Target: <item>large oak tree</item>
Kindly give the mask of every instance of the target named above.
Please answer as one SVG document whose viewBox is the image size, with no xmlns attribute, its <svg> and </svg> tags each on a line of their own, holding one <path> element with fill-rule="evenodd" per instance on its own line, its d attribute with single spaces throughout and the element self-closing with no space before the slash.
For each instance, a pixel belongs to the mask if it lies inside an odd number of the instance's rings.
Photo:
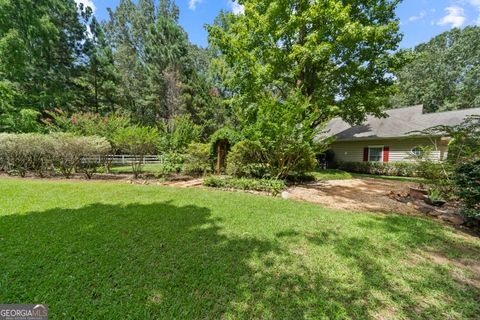
<svg viewBox="0 0 480 320">
<path fill-rule="evenodd" d="M 398 74 L 398 92 L 392 100 L 393 106 L 407 106 L 417 104 L 423 104 L 427 112 L 431 112 L 480 107 L 480 26 L 471 26 L 463 29 L 455 29 L 442 33 L 426 43 L 421 44 L 411 51 L 411 61 L 402 68 Z"/>
<path fill-rule="evenodd" d="M 368 114 L 380 115 L 389 95 L 394 80 L 393 75 L 399 63 L 391 53 L 396 50 L 401 39 L 399 31 L 399 21 L 395 14 L 395 9 L 399 1 L 379 0 L 239 0 L 245 9 L 243 14 L 230 16 L 228 28 L 217 25 L 209 27 L 210 43 L 220 50 L 233 71 L 233 76 L 228 83 L 234 97 L 233 102 L 239 112 L 239 116 L 254 122 L 261 101 L 274 99 L 280 107 L 294 97 L 295 103 L 309 106 L 304 111 L 314 126 L 334 116 L 339 116 L 351 123 L 362 121 Z"/>
</svg>

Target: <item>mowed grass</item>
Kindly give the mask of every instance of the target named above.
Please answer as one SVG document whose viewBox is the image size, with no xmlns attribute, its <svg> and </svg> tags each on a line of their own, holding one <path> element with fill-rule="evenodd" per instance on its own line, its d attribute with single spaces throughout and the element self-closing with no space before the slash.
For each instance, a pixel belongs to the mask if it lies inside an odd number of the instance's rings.
<svg viewBox="0 0 480 320">
<path fill-rule="evenodd" d="M 0 302 L 5 303 L 48 303 L 51 319 L 366 319 L 477 319 L 480 312 L 479 239 L 459 233 L 432 220 L 400 215 L 357 214 L 324 209 L 316 205 L 254 195 L 197 189 L 181 189 L 100 182 L 57 182 L 0 179 Z"/>
<path fill-rule="evenodd" d="M 314 177 L 316 181 L 329 180 L 340 180 L 351 179 L 354 177 L 349 173 L 344 171 L 332 169 L 322 169 L 314 172 L 308 173 L 310 174 Z"/>
<path fill-rule="evenodd" d="M 365 178 L 384 179 L 382 180 L 400 181 L 405 182 L 420 183 L 418 184 L 429 182 L 423 178 L 417 177 L 411 177 L 391 176 L 379 175 L 367 174 L 353 173 L 351 174 L 353 178 L 358 177 Z"/>
<path fill-rule="evenodd" d="M 163 168 L 163 164 L 146 164 L 142 166 L 142 172 L 147 173 L 161 173 Z M 133 174 L 132 166 L 130 165 L 126 165 L 128 166 L 113 166 L 110 170 L 111 173 L 124 174 Z M 99 168 L 99 172 L 103 172 L 104 170 L 103 168 Z"/>
</svg>

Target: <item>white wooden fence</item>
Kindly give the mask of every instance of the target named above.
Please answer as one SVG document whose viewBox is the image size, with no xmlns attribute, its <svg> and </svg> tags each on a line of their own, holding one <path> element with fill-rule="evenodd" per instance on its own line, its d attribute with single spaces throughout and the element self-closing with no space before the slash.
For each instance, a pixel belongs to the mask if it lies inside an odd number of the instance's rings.
<svg viewBox="0 0 480 320">
<path fill-rule="evenodd" d="M 130 165 L 134 161 L 138 161 L 140 156 L 130 155 L 110 155 L 105 158 L 101 156 L 93 156 L 83 157 L 82 161 L 94 162 L 101 163 L 108 161 L 113 165 L 121 166 L 122 165 Z M 144 164 L 164 164 L 164 159 L 163 155 L 146 155 L 141 158 L 141 162 Z"/>
</svg>

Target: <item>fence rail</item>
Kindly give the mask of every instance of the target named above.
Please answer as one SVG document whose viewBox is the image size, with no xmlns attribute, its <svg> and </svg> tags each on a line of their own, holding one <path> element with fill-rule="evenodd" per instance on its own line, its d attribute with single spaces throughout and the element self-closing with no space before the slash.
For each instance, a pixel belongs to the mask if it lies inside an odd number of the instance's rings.
<svg viewBox="0 0 480 320">
<path fill-rule="evenodd" d="M 109 162 L 113 165 L 130 165 L 134 161 L 140 160 L 143 164 L 164 164 L 164 157 L 161 155 L 146 155 L 142 157 L 133 155 L 110 155 L 106 156 L 93 156 L 83 157 L 81 161 L 96 162 L 98 163 Z"/>
</svg>

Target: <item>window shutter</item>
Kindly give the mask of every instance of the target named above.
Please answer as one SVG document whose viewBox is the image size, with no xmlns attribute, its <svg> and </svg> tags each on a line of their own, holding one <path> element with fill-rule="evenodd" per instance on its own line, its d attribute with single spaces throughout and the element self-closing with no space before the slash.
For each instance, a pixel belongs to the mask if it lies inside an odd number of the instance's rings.
<svg viewBox="0 0 480 320">
<path fill-rule="evenodd" d="M 365 147 L 364 150 L 363 156 L 363 160 L 364 162 L 368 161 L 369 151 L 368 147 Z"/>
<path fill-rule="evenodd" d="M 389 162 L 389 147 L 384 147 L 384 151 L 383 158 L 384 162 Z"/>
</svg>

